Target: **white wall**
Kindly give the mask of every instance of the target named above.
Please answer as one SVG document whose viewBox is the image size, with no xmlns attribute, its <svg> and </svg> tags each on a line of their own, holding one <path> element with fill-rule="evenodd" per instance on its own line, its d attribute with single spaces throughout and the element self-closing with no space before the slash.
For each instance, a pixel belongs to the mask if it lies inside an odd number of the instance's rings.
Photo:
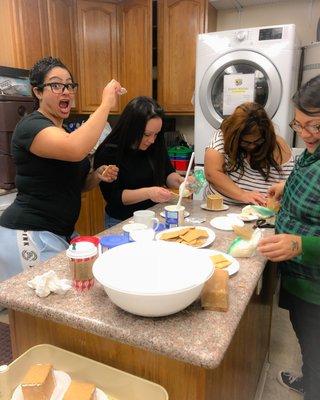
<svg viewBox="0 0 320 400">
<path fill-rule="evenodd" d="M 320 17 L 320 0 L 289 0 L 285 2 L 266 4 L 244 7 L 240 13 L 236 9 L 218 10 L 217 25 L 217 31 L 249 27 L 255 27 L 269 25 L 274 25 L 292 23 L 296 25 L 297 29 L 297 33 L 303 47 L 304 46 L 316 40 L 316 35 L 317 23 Z"/>
</svg>

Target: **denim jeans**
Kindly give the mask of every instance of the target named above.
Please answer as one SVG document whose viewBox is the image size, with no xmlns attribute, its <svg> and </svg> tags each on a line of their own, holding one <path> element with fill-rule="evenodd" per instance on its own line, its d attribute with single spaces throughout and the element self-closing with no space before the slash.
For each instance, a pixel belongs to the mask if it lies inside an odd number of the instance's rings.
<svg viewBox="0 0 320 400">
<path fill-rule="evenodd" d="M 304 400 L 315 400 L 319 399 L 320 387 L 320 305 L 309 303 L 287 292 L 286 293 L 291 323 L 298 339 L 301 349 L 303 364 L 302 368 L 304 389 L 305 393 Z"/>
<path fill-rule="evenodd" d="M 105 228 L 107 229 L 112 227 L 122 222 L 122 220 L 118 219 L 112 217 L 107 214 L 105 214 Z"/>
</svg>

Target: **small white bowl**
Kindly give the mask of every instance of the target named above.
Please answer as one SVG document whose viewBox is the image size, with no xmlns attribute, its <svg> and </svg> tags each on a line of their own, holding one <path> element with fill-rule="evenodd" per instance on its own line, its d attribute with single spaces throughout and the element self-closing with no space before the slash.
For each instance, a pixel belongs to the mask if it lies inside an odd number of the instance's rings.
<svg viewBox="0 0 320 400">
<path fill-rule="evenodd" d="M 152 241 L 148 242 L 133 242 L 111 249 L 100 256 L 95 262 L 93 268 L 93 273 L 98 282 L 102 284 L 111 301 L 123 309 L 131 313 L 143 316 L 154 317 L 169 315 L 177 312 L 185 308 L 198 298 L 205 282 L 210 278 L 213 273 L 214 268 L 209 258 L 199 250 L 185 245 L 161 241 Z"/>
</svg>

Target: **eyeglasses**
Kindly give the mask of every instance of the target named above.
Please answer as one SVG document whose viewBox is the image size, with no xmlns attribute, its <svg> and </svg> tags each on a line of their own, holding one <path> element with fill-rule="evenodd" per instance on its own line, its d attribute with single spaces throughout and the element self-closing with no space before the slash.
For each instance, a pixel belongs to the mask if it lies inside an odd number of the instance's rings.
<svg viewBox="0 0 320 400">
<path fill-rule="evenodd" d="M 66 84 L 58 82 L 53 82 L 49 83 L 46 83 L 38 86 L 39 88 L 43 88 L 48 86 L 50 87 L 52 92 L 56 94 L 61 94 L 67 89 L 69 93 L 73 93 L 72 94 L 77 92 L 78 85 L 79 84 L 74 82 L 70 83 L 66 83 Z"/>
<path fill-rule="evenodd" d="M 240 145 L 245 146 L 255 145 L 256 146 L 263 144 L 265 141 L 265 139 L 264 138 L 260 138 L 254 141 L 248 141 L 243 139 L 240 141 Z"/>
<path fill-rule="evenodd" d="M 312 134 L 319 134 L 320 132 L 320 123 L 314 124 L 308 124 L 304 126 L 300 125 L 297 121 L 293 120 L 289 125 L 294 131 L 300 134 L 301 134 L 304 129 L 308 132 Z"/>
</svg>

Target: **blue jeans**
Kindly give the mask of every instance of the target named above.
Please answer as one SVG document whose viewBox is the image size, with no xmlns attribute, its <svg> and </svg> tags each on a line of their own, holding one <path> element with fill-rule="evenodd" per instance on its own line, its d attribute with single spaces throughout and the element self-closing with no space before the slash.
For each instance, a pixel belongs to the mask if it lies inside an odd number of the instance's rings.
<svg viewBox="0 0 320 400">
<path fill-rule="evenodd" d="M 108 229 L 120 223 L 122 223 L 122 220 L 118 219 L 112 217 L 107 214 L 105 214 L 105 228 Z"/>
<path fill-rule="evenodd" d="M 306 400 L 315 400 L 319 398 L 320 388 L 320 305 L 309 303 L 285 291 L 285 295 L 292 325 L 300 344 L 303 362 L 302 370 L 303 376 L 303 384 L 305 393 L 304 398 Z"/>
</svg>

